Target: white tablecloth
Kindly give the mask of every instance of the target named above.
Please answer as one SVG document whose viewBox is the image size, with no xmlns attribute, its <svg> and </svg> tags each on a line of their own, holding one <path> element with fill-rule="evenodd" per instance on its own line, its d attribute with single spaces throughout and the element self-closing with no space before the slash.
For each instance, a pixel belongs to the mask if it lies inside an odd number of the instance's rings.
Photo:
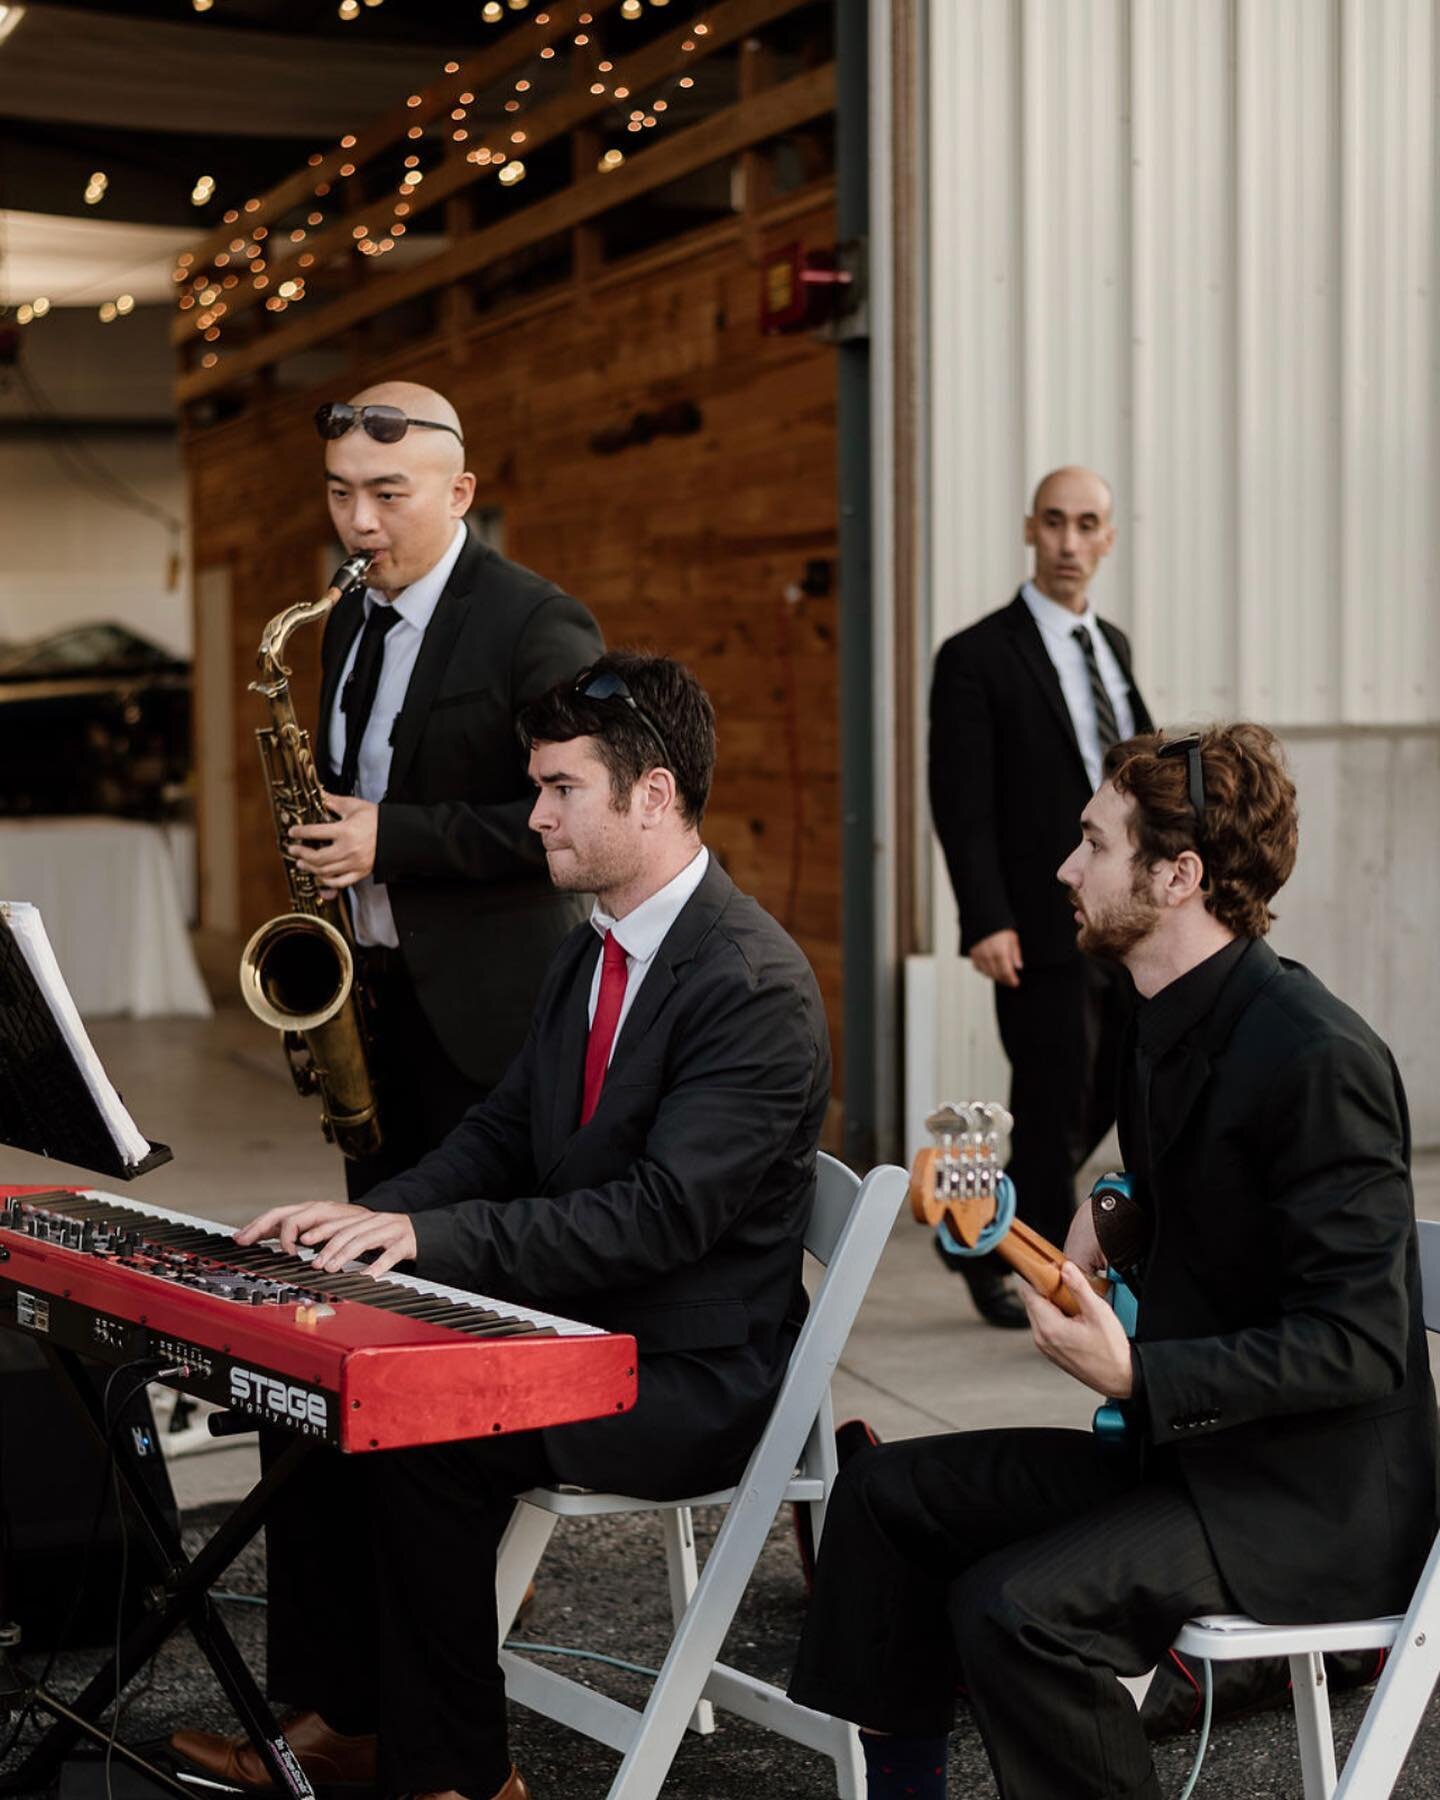
<svg viewBox="0 0 1440 1800">
<path fill-rule="evenodd" d="M 82 1017 L 210 1016 L 211 1005 L 192 950 L 175 867 L 163 826 L 137 821 L 96 817 L 0 820 L 0 899 L 33 902 L 40 910 L 62 972 Z"/>
</svg>

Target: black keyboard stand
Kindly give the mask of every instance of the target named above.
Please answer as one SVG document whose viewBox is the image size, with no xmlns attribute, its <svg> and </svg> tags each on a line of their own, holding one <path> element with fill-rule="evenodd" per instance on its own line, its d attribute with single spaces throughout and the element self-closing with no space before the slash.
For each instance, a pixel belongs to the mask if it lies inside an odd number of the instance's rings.
<svg viewBox="0 0 1440 1800">
<path fill-rule="evenodd" d="M 180 1537 L 135 1466 L 137 1456 L 124 1431 L 115 1434 L 115 1464 L 126 1502 L 145 1530 L 131 1548 L 150 1563 L 151 1583 L 145 1594 L 149 1610 L 76 1699 L 67 1704 L 40 1687 L 29 1687 L 28 1702 L 54 1720 L 18 1767 L 0 1779 L 0 1795 L 30 1793 L 49 1787 L 68 1753 L 83 1736 L 103 1747 L 110 1743 L 110 1730 L 97 1722 L 103 1711 L 179 1626 L 185 1625 L 209 1664 L 270 1775 L 277 1795 L 312 1800 L 315 1793 L 209 1595 L 209 1590 L 260 1529 L 279 1494 L 315 1447 L 298 1435 L 194 1557 L 185 1555 Z M 86 1365 L 74 1352 L 46 1344 L 46 1354 L 66 1378 L 103 1442 L 108 1437 L 101 1398 L 86 1374 Z M 183 1800 L 194 1800 L 209 1790 L 188 1784 L 117 1740 L 113 1755 Z"/>
</svg>

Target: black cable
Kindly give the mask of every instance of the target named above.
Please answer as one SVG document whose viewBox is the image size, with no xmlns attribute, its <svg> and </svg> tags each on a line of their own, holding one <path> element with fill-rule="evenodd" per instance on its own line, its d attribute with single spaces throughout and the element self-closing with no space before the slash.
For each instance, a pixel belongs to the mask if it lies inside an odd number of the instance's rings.
<svg viewBox="0 0 1440 1800">
<path fill-rule="evenodd" d="M 117 1370 L 113 1371 L 102 1398 L 102 1417 L 105 1421 L 110 1481 L 113 1490 L 120 1537 L 121 1561 L 117 1593 L 114 1649 L 115 1693 L 104 1762 L 105 1800 L 113 1800 L 112 1777 L 113 1754 L 123 1710 L 120 1661 L 124 1636 L 124 1611 L 129 1565 L 129 1530 L 116 1450 L 116 1437 L 125 1420 L 125 1411 L 136 1397 L 156 1378 L 182 1373 L 178 1367 L 165 1367 L 161 1358 L 144 1359 L 149 1364 L 162 1363 L 159 1368 L 152 1367 L 130 1390 L 118 1406 L 113 1421 L 108 1416 L 108 1396 Z"/>
<path fill-rule="evenodd" d="M 64 473 L 88 486 L 96 498 L 140 513 L 163 525 L 170 535 L 173 544 L 179 541 L 183 524 L 178 516 L 148 500 L 127 484 L 94 455 L 82 436 L 56 411 L 52 402 L 31 373 L 21 364 L 14 371 L 37 419 L 58 429 L 61 435 L 60 443 L 49 442 L 48 447 Z"/>
<path fill-rule="evenodd" d="M 153 1379 L 157 1367 L 163 1366 L 163 1359 L 148 1357 L 118 1365 L 111 1371 L 102 1392 L 101 1407 L 106 1453 L 97 1490 L 96 1505 L 81 1556 L 75 1588 L 64 1623 L 48 1654 L 43 1668 L 0 1753 L 0 1765 L 4 1764 L 16 1748 L 34 1710 L 36 1694 L 47 1686 L 57 1658 L 62 1652 L 72 1631 L 83 1596 L 91 1557 L 98 1537 L 113 1474 L 116 1449 L 109 1413 L 110 1396 L 116 1378 L 128 1370 L 144 1368 L 147 1372 L 125 1397 L 120 1407 L 119 1418 L 135 1395 Z M 126 1547 L 124 1512 L 120 1509 L 120 1524 L 122 1548 L 122 1606 Z"/>
</svg>

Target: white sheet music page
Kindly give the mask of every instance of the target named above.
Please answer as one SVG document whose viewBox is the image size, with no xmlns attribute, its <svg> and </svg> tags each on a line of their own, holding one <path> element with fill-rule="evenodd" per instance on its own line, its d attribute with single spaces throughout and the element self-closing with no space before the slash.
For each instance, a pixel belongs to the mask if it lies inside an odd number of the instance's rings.
<svg viewBox="0 0 1440 1800">
<path fill-rule="evenodd" d="M 129 1115 L 93 1047 L 63 977 L 38 908 L 31 903 L 0 901 L 0 911 L 50 1009 L 124 1162 L 132 1167 L 148 1156 L 151 1146 Z"/>
</svg>

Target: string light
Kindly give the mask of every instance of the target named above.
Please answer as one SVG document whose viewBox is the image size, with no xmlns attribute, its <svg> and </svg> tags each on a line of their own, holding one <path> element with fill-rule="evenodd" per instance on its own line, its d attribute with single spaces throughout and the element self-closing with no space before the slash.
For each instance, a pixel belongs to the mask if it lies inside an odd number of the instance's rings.
<svg viewBox="0 0 1440 1800">
<path fill-rule="evenodd" d="M 84 191 L 84 200 L 87 205 L 96 205 L 103 199 L 108 187 L 108 175 L 102 171 L 97 171 L 92 174 Z"/>
<path fill-rule="evenodd" d="M 213 0 L 192 0 L 193 10 L 198 14 L 203 14 L 211 10 L 213 5 Z"/>
<path fill-rule="evenodd" d="M 99 306 L 99 317 L 102 323 L 108 323 L 113 322 L 117 315 L 117 309 L 114 302 L 108 301 Z"/>
<path fill-rule="evenodd" d="M 406 155 L 384 235 L 373 235 L 369 226 L 350 228 L 355 250 L 369 258 L 391 252 L 407 229 L 403 219 L 412 210 L 409 202 L 426 176 L 418 155 Z M 526 145 L 529 135 L 523 128 L 509 131 L 505 150 L 480 144 L 462 153 L 469 163 L 495 171 L 504 187 L 514 187 L 527 177 L 526 163 L 509 148 Z M 266 233 L 261 226 L 254 233 L 255 243 L 233 240 L 231 250 L 209 260 L 216 270 L 234 253 L 256 294 L 269 285 L 259 241 Z M 277 313 L 305 297 L 303 279 L 290 272 L 315 265 L 316 256 L 308 250 L 277 270 L 276 275 L 290 277 L 262 304 Z M 178 296 L 181 309 L 210 305 L 214 311 L 199 314 L 197 324 L 206 334 L 218 334 L 217 320 L 225 305 L 215 305 L 220 275 L 195 278 L 197 293 Z M 627 129 L 637 133 L 657 125 L 670 106 L 664 94 L 695 87 L 692 77 L 673 77 L 646 111 L 639 106 L 631 112 Z M 575 14 L 574 46 L 603 48 L 592 33 L 593 12 Z M 466 126 L 476 95 L 466 92 L 453 97 L 448 112 L 451 125 Z M 627 154 L 617 146 L 602 151 L 596 163 L 597 172 L 612 172 L 624 164 Z M 500 0 L 485 0 L 478 10 L 487 24 L 500 24 L 508 8 Z M 215 196 L 214 176 L 197 177 L 192 202 L 202 206 Z M 282 215 L 276 229 L 286 231 L 290 245 L 303 244 L 309 231 Z M 427 133 L 428 112 L 404 133 L 417 148 Z M 622 0 L 621 15 L 630 20 L 644 17 L 644 0 Z M 93 205 L 104 193 L 109 181 L 98 171 L 85 197 Z M 683 40 L 682 51 L 692 54 L 709 27 L 701 23 Z M 189 280 L 193 253 L 187 253 L 174 275 L 178 284 Z M 533 97 L 533 81 L 523 77 L 513 82 L 513 95 Z M 340 0 L 341 17 L 358 17 L 362 0 Z M 318 209 L 302 216 L 310 230 L 324 226 L 327 215 Z M 406 97 L 407 109 L 418 110 L 426 105 L 426 95 L 417 92 Z M 604 57 L 593 65 L 601 75 L 613 74 L 616 63 Z M 349 179 L 357 173 L 354 161 L 339 164 L 338 179 Z M 450 142 L 459 147 L 472 135 L 463 128 L 450 131 Z M 339 149 L 354 151 L 358 141 L 354 133 L 338 138 Z M 588 83 L 590 95 L 598 99 L 608 92 L 605 81 Z M 527 12 L 530 0 L 507 0 L 511 13 Z M 525 111 L 517 97 L 503 102 L 507 115 Z M 308 166 L 319 171 L 328 159 L 324 153 L 311 154 Z M 553 60 L 558 53 L 553 45 L 543 45 L 538 53 L 541 60 Z M 312 190 L 317 201 L 329 194 L 331 183 L 322 181 Z M 631 90 L 621 84 L 612 91 L 615 101 L 629 99 Z M 443 155 L 445 129 L 429 124 Z M 445 76 L 457 75 L 463 65 L 452 60 L 444 65 Z M 548 26 L 552 15 L 544 11 L 532 15 L 537 25 Z M 259 211 L 263 201 L 251 199 L 243 205 L 246 212 Z M 197 11 L 209 10 L 215 0 L 194 1 Z M 232 209 L 225 214 L 226 223 L 236 223 L 241 215 Z M 239 283 L 239 275 L 225 276 L 226 288 Z M 213 367 L 217 359 L 208 355 L 201 366 Z M 118 309 L 110 316 L 121 317 L 118 301 L 105 304 Z M 378 6 L 383 0 L 363 0 L 366 6 Z M 651 0 L 659 8 L 669 0 Z M 40 316 L 32 302 L 31 317 Z"/>
</svg>

